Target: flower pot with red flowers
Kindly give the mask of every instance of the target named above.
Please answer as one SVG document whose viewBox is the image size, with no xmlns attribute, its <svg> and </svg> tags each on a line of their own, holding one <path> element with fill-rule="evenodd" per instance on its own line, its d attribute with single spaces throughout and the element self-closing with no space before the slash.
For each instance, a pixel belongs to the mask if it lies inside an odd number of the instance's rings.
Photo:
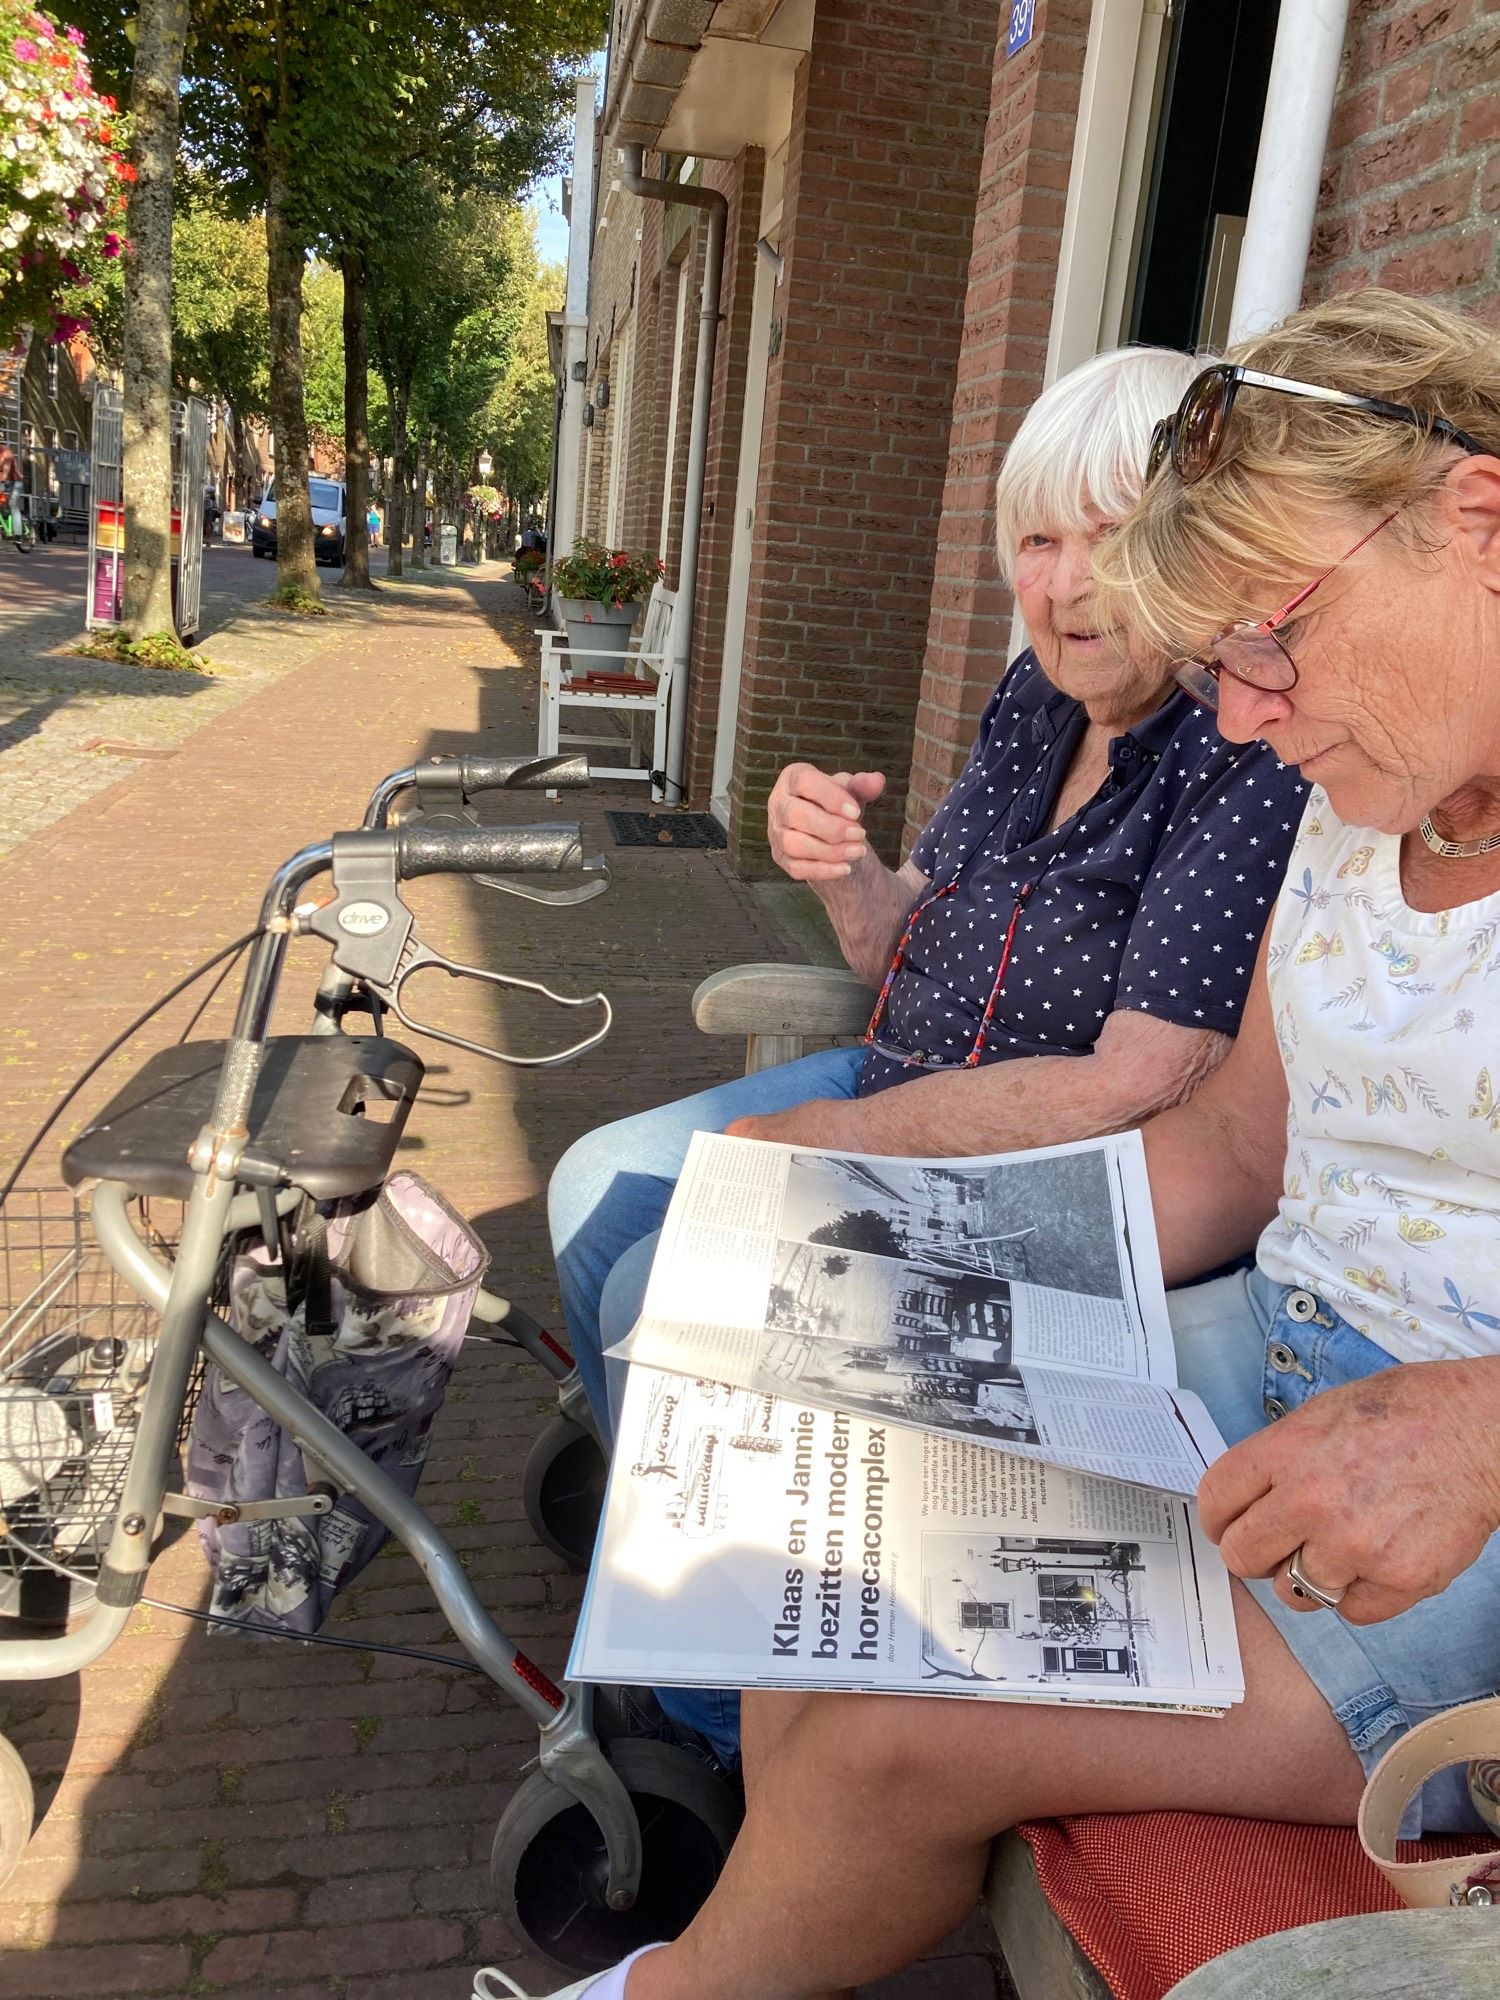
<svg viewBox="0 0 1500 2000">
<path fill-rule="evenodd" d="M 570 554 L 554 563 L 552 578 L 571 650 L 591 656 L 580 663 L 587 672 L 610 671 L 612 657 L 623 664 L 641 605 L 665 569 L 660 559 L 609 548 L 595 541 L 579 540 Z"/>
</svg>

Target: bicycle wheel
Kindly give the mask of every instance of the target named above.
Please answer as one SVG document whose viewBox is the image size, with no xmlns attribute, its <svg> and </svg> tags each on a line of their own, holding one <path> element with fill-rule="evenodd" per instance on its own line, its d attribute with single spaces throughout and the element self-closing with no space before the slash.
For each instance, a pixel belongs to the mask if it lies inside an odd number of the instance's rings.
<svg viewBox="0 0 1500 2000">
<path fill-rule="evenodd" d="M 498 1824 L 491 1859 L 492 1881 L 502 1917 L 519 1939 L 570 1972 L 589 1973 L 604 1969 L 645 1943 L 675 1939 L 685 1928 L 715 1886 L 743 1815 L 733 1788 L 720 1773 L 685 1749 L 657 1742 L 624 1740 L 610 1745 L 609 1757 L 629 1793 L 640 1822 L 644 1864 L 636 1902 L 627 1912 L 608 1909 L 604 1897 L 607 1869 L 603 1838 L 591 1813 L 540 1770 L 534 1771 L 517 1792 Z"/>
<path fill-rule="evenodd" d="M 559 1414 L 540 1433 L 527 1457 L 523 1478 L 523 1506 L 537 1540 L 576 1570 L 585 1571 L 590 1563 L 602 1509 L 608 1468 L 603 1454 L 593 1436 L 575 1421 Z"/>
<path fill-rule="evenodd" d="M 22 516 L 14 523 L 15 531 L 14 541 L 18 552 L 25 554 L 30 552 L 35 544 L 35 531 L 29 516 Z"/>
</svg>

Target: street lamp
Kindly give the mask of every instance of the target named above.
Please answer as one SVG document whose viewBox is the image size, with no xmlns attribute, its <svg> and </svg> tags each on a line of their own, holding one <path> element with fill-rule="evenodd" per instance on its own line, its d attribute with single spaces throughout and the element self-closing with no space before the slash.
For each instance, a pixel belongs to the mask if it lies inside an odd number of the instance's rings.
<svg viewBox="0 0 1500 2000">
<path fill-rule="evenodd" d="M 477 462 L 477 469 L 481 482 L 487 482 L 493 469 L 493 460 L 487 449 L 480 453 Z"/>
</svg>

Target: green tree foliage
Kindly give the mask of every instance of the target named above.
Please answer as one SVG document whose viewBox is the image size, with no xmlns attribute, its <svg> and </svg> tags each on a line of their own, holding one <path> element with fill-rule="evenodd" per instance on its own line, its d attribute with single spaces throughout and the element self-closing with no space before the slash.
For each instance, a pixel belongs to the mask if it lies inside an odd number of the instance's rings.
<svg viewBox="0 0 1500 2000">
<path fill-rule="evenodd" d="M 543 264 L 536 271 L 512 355 L 492 401 L 487 442 L 494 464 L 494 478 L 510 499 L 519 517 L 535 511 L 548 488 L 556 393 L 549 357 L 546 312 L 560 307 L 564 297 L 564 273 L 561 264 Z"/>
<path fill-rule="evenodd" d="M 304 303 L 302 330 L 306 412 L 310 431 L 327 441 L 342 445 L 344 422 L 343 280 L 339 272 L 322 263 L 315 263 L 308 269 L 303 288 Z"/>
<path fill-rule="evenodd" d="M 537 260 L 533 226 L 525 212 L 482 198 L 476 204 L 458 208 L 446 221 L 459 233 L 477 227 L 489 237 L 480 255 L 466 259 L 465 296 L 452 301 L 463 309 L 446 341 L 437 346 L 415 382 L 417 428 L 429 440 L 435 469 L 466 482 L 470 466 L 492 435 L 496 400 L 513 361 L 536 276 Z"/>
<path fill-rule="evenodd" d="M 196 200 L 179 212 L 174 223 L 174 372 L 179 385 L 227 401 L 239 415 L 264 414 L 267 402 L 269 362 L 265 301 L 267 264 L 264 220 L 258 216 L 235 218 L 220 195 L 201 189 Z"/>
<path fill-rule="evenodd" d="M 372 327 L 379 313 L 378 357 L 396 450 L 403 450 L 414 395 L 437 449 L 451 455 L 475 434 L 477 391 L 509 339 L 499 304 L 447 280 L 435 250 L 457 242 L 465 215 L 479 228 L 564 157 L 575 75 L 604 37 L 609 0 L 456 0 L 440 9 L 387 0 L 195 0 L 181 101 L 184 154 L 192 166 L 216 178 L 233 214 L 264 213 L 268 252 L 266 302 L 271 330 L 267 397 L 277 441 L 280 569 L 283 585 L 316 588 L 306 491 L 306 420 L 327 424 L 334 380 L 316 288 L 303 313 L 309 249 L 359 280 L 344 289 L 351 308 L 343 334 L 360 351 L 360 301 L 367 264 Z M 92 35 L 101 79 L 130 66 L 126 29 L 138 0 L 80 0 L 79 16 Z M 341 428 L 363 436 L 365 369 L 355 366 Z M 428 301 L 416 279 L 418 271 L 442 296 Z M 469 272 L 476 256 L 465 248 L 459 262 Z M 420 324 L 398 324 L 408 306 Z M 362 555 L 356 526 L 350 555 Z"/>
<path fill-rule="evenodd" d="M 368 250 L 371 350 L 387 392 L 395 493 L 399 501 L 410 459 L 425 469 L 431 452 L 440 470 L 464 469 L 484 438 L 483 412 L 504 371 L 524 310 L 525 264 L 536 256 L 523 218 L 505 202 L 489 194 L 451 194 L 428 172 L 407 178 L 407 201 L 392 209 L 384 236 Z M 400 539 L 388 532 L 394 572 L 400 568 Z"/>
</svg>

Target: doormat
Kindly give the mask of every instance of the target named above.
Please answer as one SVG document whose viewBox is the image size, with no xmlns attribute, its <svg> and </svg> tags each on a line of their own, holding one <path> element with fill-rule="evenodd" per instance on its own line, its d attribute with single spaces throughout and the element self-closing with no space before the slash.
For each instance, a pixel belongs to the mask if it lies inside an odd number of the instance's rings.
<svg viewBox="0 0 1500 2000">
<path fill-rule="evenodd" d="M 616 844 L 622 846 L 662 847 L 721 850 L 727 848 L 727 835 L 710 813 L 670 812 L 655 813 L 611 810 L 605 816 Z"/>
</svg>

